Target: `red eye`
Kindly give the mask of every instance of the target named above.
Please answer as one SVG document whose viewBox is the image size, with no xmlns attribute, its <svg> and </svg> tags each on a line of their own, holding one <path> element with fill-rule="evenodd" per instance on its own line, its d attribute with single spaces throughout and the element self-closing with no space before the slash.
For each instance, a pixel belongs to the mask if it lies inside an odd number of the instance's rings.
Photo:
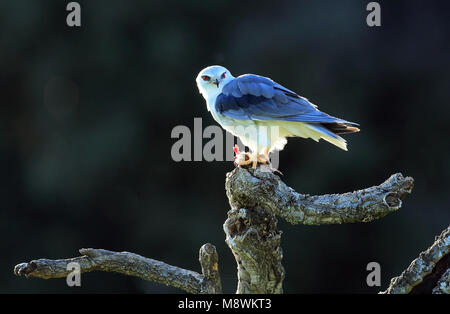
<svg viewBox="0 0 450 314">
<path fill-rule="evenodd" d="M 204 81 L 209 81 L 210 79 L 210 77 L 205 75 L 201 77 Z"/>
<path fill-rule="evenodd" d="M 226 76 L 226 72 L 224 72 L 221 76 L 221 77 L 223 80 Z"/>
</svg>

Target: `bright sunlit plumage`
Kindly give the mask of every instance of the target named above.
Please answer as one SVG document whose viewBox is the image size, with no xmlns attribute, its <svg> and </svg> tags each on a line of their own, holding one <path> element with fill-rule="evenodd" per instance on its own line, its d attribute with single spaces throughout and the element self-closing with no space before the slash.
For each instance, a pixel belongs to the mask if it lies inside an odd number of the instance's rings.
<svg viewBox="0 0 450 314">
<path fill-rule="evenodd" d="M 200 92 L 206 100 L 208 109 L 212 114 L 215 120 L 225 129 L 240 139 L 252 152 L 248 161 L 244 161 L 240 164 L 253 163 L 254 168 L 258 162 L 265 163 L 269 161 L 268 152 L 275 150 L 282 150 L 287 142 L 286 137 L 294 137 L 311 138 L 317 142 L 321 138 L 342 149 L 347 150 L 346 141 L 339 134 L 358 132 L 358 124 L 334 117 L 318 110 L 317 106 L 311 103 L 305 98 L 275 82 L 269 78 L 252 74 L 245 74 L 235 78 L 227 69 L 221 66 L 211 66 L 202 70 L 198 75 L 196 81 Z"/>
</svg>

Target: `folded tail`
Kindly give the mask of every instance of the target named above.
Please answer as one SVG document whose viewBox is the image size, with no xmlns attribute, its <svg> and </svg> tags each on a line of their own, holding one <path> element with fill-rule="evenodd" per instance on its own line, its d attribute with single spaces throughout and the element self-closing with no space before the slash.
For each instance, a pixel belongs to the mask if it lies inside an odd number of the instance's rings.
<svg viewBox="0 0 450 314">
<path fill-rule="evenodd" d="M 358 132 L 361 130 L 358 127 L 359 125 L 355 123 L 347 122 L 349 123 L 322 123 L 322 127 L 323 126 L 335 134 L 342 134 Z"/>
<path fill-rule="evenodd" d="M 291 124 L 288 128 L 292 135 L 301 137 L 306 138 L 311 138 L 316 141 L 317 141 L 321 138 L 334 145 L 346 151 L 347 151 L 347 144 L 345 139 L 337 134 L 342 134 L 358 132 L 360 130 L 355 123 L 340 123 L 295 123 L 295 125 Z"/>
</svg>

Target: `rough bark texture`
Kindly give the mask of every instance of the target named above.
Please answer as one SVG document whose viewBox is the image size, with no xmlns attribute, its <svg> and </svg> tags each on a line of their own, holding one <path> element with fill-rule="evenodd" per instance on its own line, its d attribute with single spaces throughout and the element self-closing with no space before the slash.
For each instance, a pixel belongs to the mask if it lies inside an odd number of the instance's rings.
<svg viewBox="0 0 450 314">
<path fill-rule="evenodd" d="M 199 261 L 201 265 L 203 277 L 204 277 L 201 284 L 200 292 L 210 294 L 222 294 L 222 288 L 220 276 L 218 268 L 218 255 L 215 247 L 211 244 L 207 243 L 202 246 L 200 250 L 199 257 Z"/>
<path fill-rule="evenodd" d="M 200 250 L 200 260 L 202 268 L 208 273 L 200 274 L 196 272 L 169 265 L 163 262 L 143 257 L 137 254 L 126 252 L 116 252 L 100 249 L 79 249 L 82 256 L 68 259 L 60 259 L 56 260 L 46 259 L 42 259 L 34 260 L 28 263 L 22 263 L 15 266 L 14 271 L 15 275 L 24 275 L 28 278 L 31 277 L 47 279 L 52 278 L 62 278 L 67 277 L 71 270 L 67 270 L 67 265 L 72 262 L 79 263 L 81 273 L 96 271 L 116 272 L 121 274 L 139 277 L 143 279 L 160 283 L 176 287 L 191 293 L 221 293 L 221 289 L 220 280 L 217 269 L 217 253 L 214 246 L 210 244 L 205 244 Z M 210 264 L 212 262 L 216 264 Z"/>
<path fill-rule="evenodd" d="M 389 213 L 397 210 L 401 207 L 403 198 L 410 193 L 413 187 L 413 179 L 409 177 L 404 178 L 401 174 L 393 175 L 381 185 L 349 193 L 314 196 L 299 194 L 282 182 L 279 176 L 275 174 L 267 167 L 263 166 L 256 169 L 237 168 L 227 174 L 225 188 L 232 209 L 228 214 L 228 218 L 224 225 L 227 243 L 234 255 L 238 266 L 238 284 L 237 293 L 283 293 L 282 284 L 284 277 L 284 269 L 281 263 L 282 255 L 282 250 L 280 246 L 281 232 L 277 230 L 277 220 L 275 216 L 279 216 L 293 224 L 319 225 L 324 224 L 336 224 L 354 222 L 367 222 L 383 217 Z"/>
<path fill-rule="evenodd" d="M 241 294 L 270 293 L 282 293 L 282 282 L 284 278 L 284 270 L 281 264 L 282 252 L 280 245 L 281 236 L 281 232 L 277 230 L 277 220 L 274 215 L 262 209 L 255 208 L 251 209 L 233 209 L 228 212 L 228 218 L 224 224 L 224 229 L 226 236 L 226 242 L 232 251 L 238 265 L 238 282 L 237 293 Z"/>
<path fill-rule="evenodd" d="M 414 180 L 410 177 L 404 177 L 399 173 L 393 175 L 382 184 L 361 190 L 342 194 L 333 194 L 314 196 L 298 193 L 281 181 L 280 177 L 262 167 L 255 169 L 249 169 L 237 168 L 227 175 L 226 184 L 226 191 L 232 208 L 250 208 L 261 207 L 293 224 L 315 225 L 348 223 L 355 222 L 367 222 L 381 218 L 390 213 L 399 209 L 402 205 L 402 199 L 412 191 Z"/>
<path fill-rule="evenodd" d="M 433 294 L 450 294 L 450 266 L 444 273 L 438 281 L 435 287 L 433 288 L 432 293 Z"/>
<path fill-rule="evenodd" d="M 450 293 L 450 283 L 450 227 L 447 227 L 428 249 L 420 254 L 418 258 L 411 262 L 408 268 L 399 276 L 392 279 L 388 288 L 380 293 L 387 294 L 411 294 Z"/>
</svg>

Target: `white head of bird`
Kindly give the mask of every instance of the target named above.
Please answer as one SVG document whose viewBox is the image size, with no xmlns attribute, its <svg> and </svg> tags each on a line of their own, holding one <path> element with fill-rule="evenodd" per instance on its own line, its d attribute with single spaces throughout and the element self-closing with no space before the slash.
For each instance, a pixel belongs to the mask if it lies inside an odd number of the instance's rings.
<svg viewBox="0 0 450 314">
<path fill-rule="evenodd" d="M 199 90 L 207 102 L 211 99 L 216 97 L 217 95 L 221 93 L 222 89 L 230 80 L 234 79 L 229 70 L 222 66 L 217 65 L 213 65 L 205 68 L 201 70 L 196 79 L 196 82 Z"/>
</svg>

